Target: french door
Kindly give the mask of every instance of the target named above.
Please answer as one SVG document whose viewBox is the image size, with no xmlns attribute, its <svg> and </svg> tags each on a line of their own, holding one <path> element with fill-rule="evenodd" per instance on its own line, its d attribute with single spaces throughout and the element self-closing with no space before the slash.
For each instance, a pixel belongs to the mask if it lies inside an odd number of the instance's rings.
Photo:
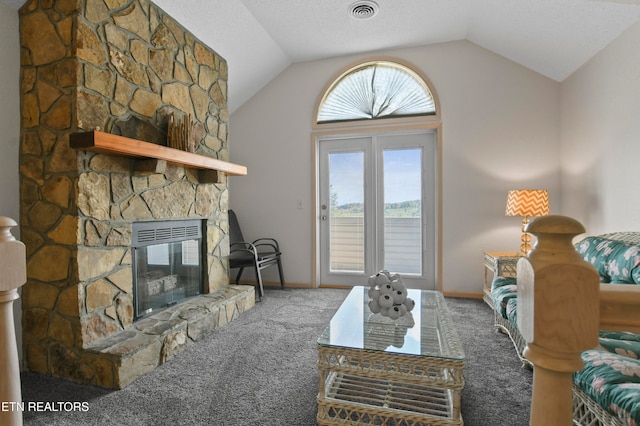
<svg viewBox="0 0 640 426">
<path fill-rule="evenodd" d="M 365 285 L 368 277 L 382 269 L 401 274 L 406 285 L 411 288 L 436 289 L 436 234 L 436 135 L 432 130 L 413 133 L 384 134 L 348 137 L 323 137 L 318 140 L 319 151 L 318 186 L 319 274 L 320 285 Z"/>
</svg>

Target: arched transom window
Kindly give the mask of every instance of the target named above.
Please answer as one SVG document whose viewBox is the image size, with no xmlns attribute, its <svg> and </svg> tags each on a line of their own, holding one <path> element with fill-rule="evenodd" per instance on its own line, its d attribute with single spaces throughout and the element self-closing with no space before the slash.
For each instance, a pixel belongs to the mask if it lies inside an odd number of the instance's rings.
<svg viewBox="0 0 640 426">
<path fill-rule="evenodd" d="M 367 120 L 436 114 L 436 108 L 433 96 L 428 86 L 415 72 L 400 64 L 387 61 L 374 61 L 361 64 L 347 71 L 334 81 L 325 94 L 319 106 L 317 119 L 317 123 L 323 123 L 359 120 Z"/>
</svg>

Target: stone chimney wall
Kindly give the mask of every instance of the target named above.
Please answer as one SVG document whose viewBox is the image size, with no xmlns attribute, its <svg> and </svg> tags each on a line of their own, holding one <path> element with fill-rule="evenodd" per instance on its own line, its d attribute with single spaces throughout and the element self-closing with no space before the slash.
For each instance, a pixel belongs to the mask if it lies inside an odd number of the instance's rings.
<svg viewBox="0 0 640 426">
<path fill-rule="evenodd" d="M 132 159 L 73 150 L 69 146 L 70 133 L 98 130 L 157 143 L 165 143 L 168 117 L 171 113 L 190 114 L 195 122 L 196 153 L 227 161 L 227 62 L 148 0 L 29 0 L 20 10 L 21 74 L 21 149 L 20 153 L 21 237 L 27 248 L 28 281 L 22 294 L 25 365 L 29 370 L 91 383 L 100 382 L 99 362 L 85 354 L 84 349 L 132 326 L 133 312 L 131 253 L 131 223 L 139 220 L 198 218 L 205 220 L 207 256 L 206 275 L 209 293 L 228 284 L 228 195 L 225 176 L 191 170 L 157 161 Z"/>
</svg>

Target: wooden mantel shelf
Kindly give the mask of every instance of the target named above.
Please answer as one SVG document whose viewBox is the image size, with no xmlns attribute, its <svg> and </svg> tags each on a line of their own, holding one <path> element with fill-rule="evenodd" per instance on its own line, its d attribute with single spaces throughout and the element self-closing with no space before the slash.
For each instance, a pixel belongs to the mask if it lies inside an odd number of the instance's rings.
<svg viewBox="0 0 640 426">
<path fill-rule="evenodd" d="M 97 152 L 107 154 L 160 159 L 170 163 L 196 169 L 207 169 L 221 171 L 228 175 L 243 176 L 247 174 L 247 167 L 197 154 L 179 150 L 151 143 L 98 131 L 87 132 L 70 134 L 70 146 L 75 149 Z"/>
</svg>

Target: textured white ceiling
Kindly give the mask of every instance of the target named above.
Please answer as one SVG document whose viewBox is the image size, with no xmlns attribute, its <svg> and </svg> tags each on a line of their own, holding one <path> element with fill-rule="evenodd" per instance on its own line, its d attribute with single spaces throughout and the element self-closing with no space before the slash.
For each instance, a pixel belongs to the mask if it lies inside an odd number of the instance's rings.
<svg viewBox="0 0 640 426">
<path fill-rule="evenodd" d="M 370 20 L 356 20 L 348 16 L 348 8 L 356 0 L 154 0 L 157 4 L 199 38 L 227 59 L 230 71 L 229 84 L 229 109 L 234 111 L 291 63 L 349 54 L 455 40 L 466 39 L 557 81 L 562 81 L 623 32 L 640 19 L 640 0 L 375 0 L 379 5 L 379 14 Z M 16 8 L 23 0 L 0 0 Z"/>
<path fill-rule="evenodd" d="M 355 20 L 346 13 L 354 0 L 326 0 L 312 1 L 290 0 L 192 0 L 188 2 L 171 0 L 156 0 L 157 4 L 179 21 L 228 60 L 230 69 L 229 95 L 231 112 L 237 108 L 290 63 L 356 53 L 464 39 L 468 40 L 560 82 L 573 72 L 640 18 L 640 0 L 377 0 L 380 12 L 370 20 Z"/>
</svg>

